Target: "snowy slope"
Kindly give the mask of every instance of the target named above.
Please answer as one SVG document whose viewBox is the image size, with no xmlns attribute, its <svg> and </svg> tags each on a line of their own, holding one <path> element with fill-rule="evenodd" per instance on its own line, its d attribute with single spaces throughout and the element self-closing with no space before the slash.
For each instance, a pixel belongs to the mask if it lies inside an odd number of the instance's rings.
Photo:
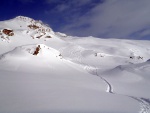
<svg viewBox="0 0 150 113">
<path fill-rule="evenodd" d="M 76 37 L 68 36 L 62 33 L 56 33 L 48 26 L 39 21 L 27 17 L 19 16 L 10 20 L 0 22 L 0 89 L 0 113 L 150 113 L 150 60 L 150 41 L 111 39 L 103 39 L 91 37 Z M 11 30 L 14 34 L 13 36 L 9 36 L 3 32 L 4 29 Z"/>
</svg>

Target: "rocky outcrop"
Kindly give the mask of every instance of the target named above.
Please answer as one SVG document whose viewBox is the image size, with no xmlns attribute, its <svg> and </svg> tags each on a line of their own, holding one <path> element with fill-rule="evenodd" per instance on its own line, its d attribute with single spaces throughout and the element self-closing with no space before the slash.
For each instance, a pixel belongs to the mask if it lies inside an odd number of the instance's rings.
<svg viewBox="0 0 150 113">
<path fill-rule="evenodd" d="M 41 36 L 39 36 L 35 37 L 39 39 L 44 35 L 39 35 Z"/>
<path fill-rule="evenodd" d="M 39 26 L 35 25 L 29 25 L 27 26 L 31 29 L 35 29 L 33 30 L 38 29 L 39 29 Z"/>
<path fill-rule="evenodd" d="M 14 34 L 13 30 L 4 29 L 1 31 L 5 34 L 9 36 L 13 36 Z"/>
<path fill-rule="evenodd" d="M 47 36 L 44 38 L 53 38 L 51 36 Z"/>
<path fill-rule="evenodd" d="M 43 37 L 44 38 L 48 38 L 46 39 L 51 38 L 53 38 L 49 35 L 48 35 L 51 30 L 49 29 L 51 28 L 44 28 L 44 26 L 42 26 L 34 24 L 31 24 L 27 26 L 32 30 L 27 31 L 28 35 L 29 33 L 29 31 L 32 35 L 31 36 L 33 39 L 38 38 L 39 39 Z M 34 32 L 34 34 L 33 34 L 30 32 Z"/>
<path fill-rule="evenodd" d="M 40 45 L 39 44 L 37 48 L 36 46 L 36 49 L 33 54 L 34 55 L 38 55 L 39 52 L 41 48 L 40 49 Z"/>
<path fill-rule="evenodd" d="M 130 56 L 130 59 L 134 59 L 143 60 L 143 57 L 139 56 Z"/>
</svg>

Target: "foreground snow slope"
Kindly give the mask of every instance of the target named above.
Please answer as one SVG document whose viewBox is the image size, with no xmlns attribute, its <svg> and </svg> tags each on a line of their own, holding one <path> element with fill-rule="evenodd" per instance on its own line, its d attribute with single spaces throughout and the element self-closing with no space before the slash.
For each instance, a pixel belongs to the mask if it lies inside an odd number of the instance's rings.
<svg viewBox="0 0 150 113">
<path fill-rule="evenodd" d="M 150 41 L 142 41 L 114 39 L 102 39 L 91 37 L 85 37 L 81 38 L 68 36 L 61 33 L 55 33 L 52 29 L 45 25 L 40 21 L 36 21 L 30 18 L 20 16 L 10 20 L 1 22 L 0 23 L 0 28 L 1 32 L 0 37 L 0 106 L 0 113 L 150 113 L 150 92 L 149 88 L 150 84 Z M 3 33 L 3 29 L 9 29 L 13 30 L 14 36 L 7 36 L 7 34 Z"/>
</svg>

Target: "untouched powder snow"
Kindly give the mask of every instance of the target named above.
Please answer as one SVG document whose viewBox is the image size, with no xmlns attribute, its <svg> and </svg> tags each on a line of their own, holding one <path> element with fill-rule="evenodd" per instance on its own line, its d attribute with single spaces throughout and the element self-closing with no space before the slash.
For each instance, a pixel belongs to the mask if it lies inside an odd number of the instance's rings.
<svg viewBox="0 0 150 113">
<path fill-rule="evenodd" d="M 19 16 L 10 20 L 0 22 L 0 96 L 0 113 L 150 113 L 150 41 L 134 40 L 108 39 L 103 39 L 91 37 L 78 37 L 68 36 L 65 34 L 57 32 L 56 33 L 48 26 L 39 21 L 27 17 Z M 4 30 L 4 29 L 13 31 L 14 35 L 10 36 Z"/>
</svg>

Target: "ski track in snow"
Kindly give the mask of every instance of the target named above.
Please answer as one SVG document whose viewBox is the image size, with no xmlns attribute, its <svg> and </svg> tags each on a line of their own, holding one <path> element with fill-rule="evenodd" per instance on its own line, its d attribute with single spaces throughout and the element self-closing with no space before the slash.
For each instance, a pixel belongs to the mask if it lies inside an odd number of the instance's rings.
<svg viewBox="0 0 150 113">
<path fill-rule="evenodd" d="M 133 99 L 138 101 L 140 105 L 140 112 L 138 113 L 150 113 L 150 102 L 148 102 L 143 98 L 139 98 L 131 96 L 126 95 L 129 97 Z"/>
<path fill-rule="evenodd" d="M 101 78 L 101 80 L 103 80 L 107 85 L 107 87 L 106 92 L 109 93 L 116 95 L 119 95 L 127 97 L 135 100 L 139 103 L 140 107 L 140 109 L 139 113 L 150 113 L 150 99 L 141 98 L 127 95 L 119 94 L 113 91 L 113 87 L 110 82 L 103 77 L 99 75 L 97 69 L 98 71 L 98 68 L 94 66 L 87 64 L 84 63 L 83 60 L 84 59 L 82 55 L 83 49 L 83 47 L 82 49 L 79 45 L 76 49 L 76 47 L 74 48 L 70 51 L 68 51 L 69 53 L 69 57 L 73 58 L 73 62 L 77 63 L 82 66 L 84 66 L 84 70 L 85 70 L 89 73 L 93 75 L 95 75 Z M 61 50 L 62 54 L 65 48 L 62 48 Z"/>
<path fill-rule="evenodd" d="M 117 95 L 125 96 L 135 100 L 138 101 L 139 105 L 140 105 L 140 109 L 139 113 L 150 113 L 150 99 L 141 98 L 132 96 L 126 95 L 115 93 L 113 91 L 113 87 L 110 82 L 107 81 L 104 77 L 100 76 L 99 75 L 97 71 L 97 68 L 95 68 L 96 73 L 93 75 L 96 75 L 100 77 L 107 85 L 107 89 L 106 92 Z"/>
<path fill-rule="evenodd" d="M 97 68 L 95 68 L 96 74 L 94 74 L 98 76 L 107 84 L 107 88 L 106 92 L 117 95 L 119 95 L 123 96 L 128 97 L 135 100 L 139 103 L 140 107 L 140 109 L 139 113 L 150 113 L 150 100 L 148 99 L 136 97 L 127 95 L 119 94 L 115 92 L 114 94 L 113 89 L 113 87 L 109 81 L 108 83 L 108 79 L 107 81 L 104 77 L 100 76 L 99 75 L 97 71 Z"/>
</svg>

